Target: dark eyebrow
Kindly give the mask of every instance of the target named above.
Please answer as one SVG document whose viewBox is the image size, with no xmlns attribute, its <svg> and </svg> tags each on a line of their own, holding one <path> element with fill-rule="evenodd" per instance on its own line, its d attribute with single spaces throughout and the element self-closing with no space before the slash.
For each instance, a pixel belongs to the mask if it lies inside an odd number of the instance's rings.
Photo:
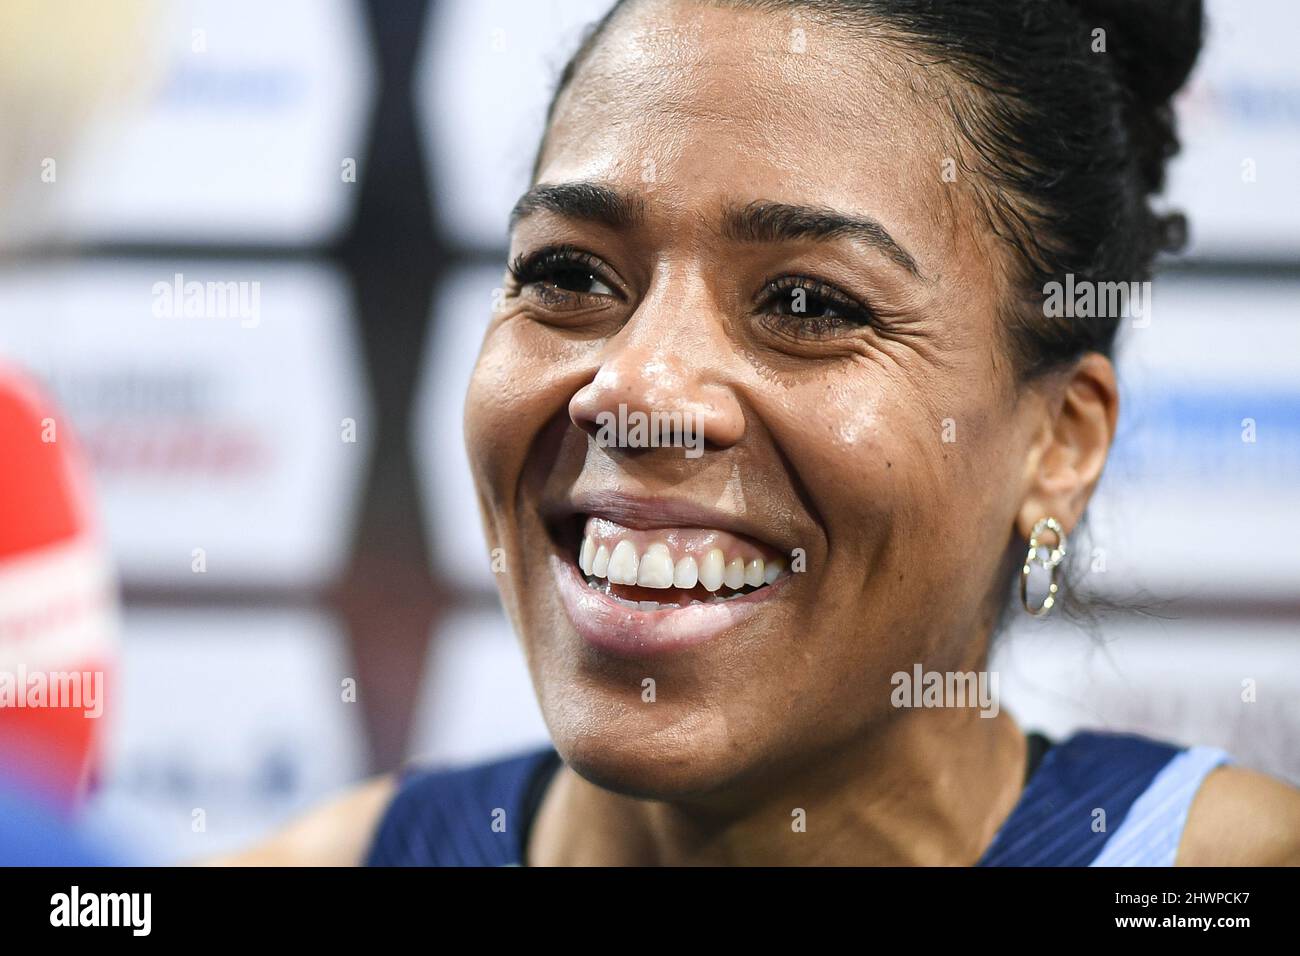
<svg viewBox="0 0 1300 956">
<path fill-rule="evenodd" d="M 540 184 L 529 189 L 516 203 L 510 214 L 509 226 L 512 231 L 520 220 L 539 210 L 548 210 L 570 218 L 595 221 L 617 229 L 638 225 L 644 215 L 644 203 L 636 197 L 593 182 L 573 182 L 554 184 Z"/>
<path fill-rule="evenodd" d="M 723 236 L 734 240 L 772 243 L 805 239 L 828 240 L 844 237 L 861 241 L 881 250 L 892 260 L 918 278 L 922 277 L 914 258 L 900 246 L 880 223 L 870 217 L 845 215 L 829 208 L 788 204 L 758 200 L 741 207 L 731 207 L 725 212 L 723 220 Z"/>
</svg>

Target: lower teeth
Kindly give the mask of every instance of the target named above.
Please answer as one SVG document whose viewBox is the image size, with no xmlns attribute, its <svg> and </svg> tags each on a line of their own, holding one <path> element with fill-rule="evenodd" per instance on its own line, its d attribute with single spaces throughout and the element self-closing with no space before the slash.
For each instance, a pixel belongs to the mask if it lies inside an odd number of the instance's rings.
<svg viewBox="0 0 1300 956">
<path fill-rule="evenodd" d="M 606 579 L 584 574 L 584 579 L 589 587 L 607 596 L 627 608 L 633 610 L 653 611 L 663 609 L 678 609 L 688 606 L 716 603 L 721 603 L 745 596 L 751 590 L 739 591 L 727 596 L 713 595 L 708 600 L 692 599 L 687 603 L 661 602 L 650 600 L 636 601 L 625 599 L 612 592 L 611 583 Z"/>
</svg>

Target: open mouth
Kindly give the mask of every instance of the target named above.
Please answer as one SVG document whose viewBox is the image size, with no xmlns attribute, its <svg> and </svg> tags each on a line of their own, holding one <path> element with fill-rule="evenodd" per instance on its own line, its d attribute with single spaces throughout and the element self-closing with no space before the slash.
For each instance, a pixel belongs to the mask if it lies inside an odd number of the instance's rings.
<svg viewBox="0 0 1300 956">
<path fill-rule="evenodd" d="M 601 516 L 575 515 L 557 538 L 562 552 L 567 553 L 589 589 L 630 610 L 646 612 L 677 610 L 695 605 L 734 602 L 769 587 L 788 573 L 783 558 L 771 547 L 720 529 L 675 527 L 645 529 L 631 528 Z"/>
</svg>

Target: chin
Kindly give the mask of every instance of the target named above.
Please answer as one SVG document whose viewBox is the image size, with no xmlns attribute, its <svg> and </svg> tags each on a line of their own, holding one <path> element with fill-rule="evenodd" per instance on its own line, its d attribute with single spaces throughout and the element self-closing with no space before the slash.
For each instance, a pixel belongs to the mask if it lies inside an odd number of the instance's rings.
<svg viewBox="0 0 1300 956">
<path fill-rule="evenodd" d="M 699 705 L 687 711 L 687 705 L 645 704 L 606 700 L 584 702 L 581 698 L 567 697 L 558 714 L 546 714 L 555 747 L 569 767 L 594 785 L 631 797 L 669 801 L 720 792 L 746 773 L 747 759 L 725 732 L 727 721 L 720 715 L 705 716 Z"/>
</svg>

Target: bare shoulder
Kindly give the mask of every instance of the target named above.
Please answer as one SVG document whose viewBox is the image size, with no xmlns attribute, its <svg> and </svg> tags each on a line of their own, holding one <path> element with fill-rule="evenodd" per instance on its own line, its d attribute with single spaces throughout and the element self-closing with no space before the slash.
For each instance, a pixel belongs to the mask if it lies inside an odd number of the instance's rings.
<svg viewBox="0 0 1300 956">
<path fill-rule="evenodd" d="M 361 864 L 383 812 L 396 791 L 396 780 L 392 774 L 374 778 L 307 812 L 262 843 L 243 851 L 217 858 L 201 861 L 201 865 L 220 866 L 353 866 Z"/>
<path fill-rule="evenodd" d="M 1232 766 L 1217 768 L 1207 776 L 1191 806 L 1177 856 L 1177 866 L 1300 866 L 1300 790 L 1269 775 Z"/>
</svg>

